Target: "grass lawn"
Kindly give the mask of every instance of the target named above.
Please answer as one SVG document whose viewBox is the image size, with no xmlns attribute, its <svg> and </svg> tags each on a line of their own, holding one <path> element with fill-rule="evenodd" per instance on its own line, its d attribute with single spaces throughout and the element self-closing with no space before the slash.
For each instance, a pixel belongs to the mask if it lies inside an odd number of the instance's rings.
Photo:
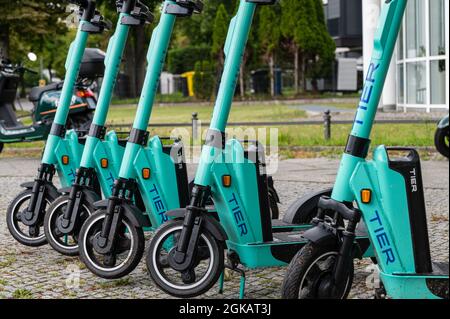
<svg viewBox="0 0 450 319">
<path fill-rule="evenodd" d="M 250 104 L 248 105 L 238 105 L 233 107 L 230 116 L 229 122 L 240 122 L 244 121 L 249 122 L 298 120 L 307 117 L 304 111 L 292 108 L 287 105 L 274 105 Z M 213 106 L 204 104 L 194 105 L 171 105 L 161 104 L 154 107 L 152 115 L 151 123 L 190 123 L 193 111 L 197 113 L 200 120 L 205 122 L 209 122 L 212 116 Z M 108 117 L 108 122 L 116 124 L 127 124 L 133 122 L 136 110 L 136 105 L 127 105 L 125 106 L 113 106 Z"/>
<path fill-rule="evenodd" d="M 324 141 L 322 125 L 303 125 L 301 126 L 288 126 L 278 127 L 279 136 L 278 140 L 280 148 L 297 147 L 311 147 L 334 146 L 339 148 L 331 152 L 337 153 L 341 152 L 351 128 L 351 125 L 332 125 L 332 139 Z M 381 124 L 375 125 L 372 136 L 372 146 L 383 144 L 389 146 L 401 146 L 432 147 L 434 143 L 435 123 L 425 124 Z M 296 121 L 306 117 L 306 112 L 293 108 L 288 104 L 267 104 L 255 102 L 255 103 L 234 105 L 230 115 L 229 122 L 257 122 L 280 121 Z M 152 123 L 191 123 L 192 112 L 197 112 L 200 120 L 204 122 L 209 122 L 212 116 L 213 106 L 205 104 L 156 104 L 153 111 Z M 27 143 L 17 143 L 5 145 L 5 153 L 1 156 L 40 156 L 44 141 Z M 136 105 L 113 105 L 108 118 L 109 124 L 128 124 L 134 121 Z M 154 128 L 150 129 L 152 135 L 170 136 L 173 128 Z M 333 105 L 340 108 L 355 108 L 355 104 L 346 102 L 334 102 Z M 292 156 L 298 156 L 290 150 L 283 150 L 282 153 Z M 317 99 L 313 105 L 329 104 Z M 22 149 L 31 149 L 35 151 L 27 152 Z M 187 127 L 183 129 L 191 130 Z M 202 128 L 206 130 L 207 126 Z"/>
<path fill-rule="evenodd" d="M 340 154 L 349 134 L 351 127 L 350 125 L 336 125 L 332 126 L 332 138 L 326 142 L 323 136 L 323 128 L 319 125 L 306 125 L 304 126 L 287 126 L 278 128 L 279 135 L 278 142 L 281 149 L 281 154 L 288 157 L 298 157 L 335 156 Z M 402 124 L 398 125 L 386 124 L 379 124 L 374 127 L 372 138 L 372 147 L 380 145 L 395 146 L 433 147 L 434 140 L 435 124 Z M 32 143 L 17 143 L 5 145 L 5 154 L 2 156 L 27 156 L 36 157 L 41 154 L 41 150 L 44 144 L 43 142 L 34 142 Z M 324 150 L 319 151 L 311 150 L 306 154 L 302 151 L 285 149 L 291 147 L 299 147 L 312 148 L 320 146 L 329 147 L 336 146 L 336 149 Z M 150 130 L 153 135 L 170 136 L 172 128 L 156 128 Z M 34 148 L 34 151 L 28 153 L 21 149 Z M 13 153 L 11 148 L 17 149 Z"/>
</svg>

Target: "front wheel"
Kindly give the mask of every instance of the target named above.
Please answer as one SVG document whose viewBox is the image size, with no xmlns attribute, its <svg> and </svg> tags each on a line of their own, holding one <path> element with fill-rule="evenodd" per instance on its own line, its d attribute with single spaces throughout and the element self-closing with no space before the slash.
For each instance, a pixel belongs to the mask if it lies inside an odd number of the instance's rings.
<svg viewBox="0 0 450 319">
<path fill-rule="evenodd" d="M 447 158 L 449 158 L 449 128 L 448 126 L 446 127 L 437 129 L 436 133 L 435 134 L 435 144 L 436 148 L 440 154 Z"/>
<path fill-rule="evenodd" d="M 49 190 L 44 198 L 45 202 L 43 209 L 42 216 L 38 217 L 37 225 L 29 226 L 22 223 L 22 214 L 27 210 L 32 194 L 32 189 L 26 189 L 18 195 L 16 197 L 10 204 L 7 210 L 7 226 L 9 231 L 15 240 L 24 245 L 32 247 L 38 247 L 46 244 L 47 242 L 45 234 L 43 230 L 43 215 L 45 210 L 58 195 L 56 191 Z"/>
<path fill-rule="evenodd" d="M 96 251 L 94 247 L 94 242 L 100 234 L 102 230 L 102 226 L 106 216 L 106 210 L 100 210 L 87 219 L 81 229 L 79 236 L 79 251 L 81 259 L 89 270 L 97 276 L 107 279 L 116 279 L 124 277 L 134 270 L 139 263 L 143 255 L 145 243 L 144 233 L 142 227 L 137 227 L 125 216 L 123 216 L 119 226 L 119 233 L 116 239 L 114 252 L 107 254 L 101 254 Z"/>
<path fill-rule="evenodd" d="M 224 268 L 224 252 L 223 243 L 217 241 L 207 230 L 202 230 L 200 238 L 194 265 L 191 269 L 182 273 L 171 268 L 167 263 L 168 256 L 176 246 L 176 241 L 180 234 L 183 228 L 183 220 L 174 220 L 166 223 L 156 232 L 150 244 L 146 258 L 147 268 L 155 284 L 164 291 L 176 297 L 185 298 L 189 298 L 198 296 L 208 291 L 217 281 Z"/>
<path fill-rule="evenodd" d="M 48 242 L 53 249 L 62 254 L 68 256 L 77 256 L 79 253 L 79 249 L 78 238 L 80 229 L 89 216 L 91 216 L 95 211 L 93 204 L 85 200 L 81 204 L 77 224 L 72 233 L 66 235 L 61 232 L 58 227 L 58 222 L 64 214 L 69 202 L 69 195 L 63 195 L 54 201 L 48 208 L 44 220 L 44 231 Z"/>
<path fill-rule="evenodd" d="M 332 248 L 315 244 L 310 242 L 301 249 L 292 260 L 289 266 L 284 279 L 282 287 L 282 298 L 287 299 L 346 299 L 351 289 L 353 281 L 354 267 L 352 262 L 347 274 L 347 278 L 341 287 L 334 287 L 333 291 L 330 295 L 329 289 L 332 278 L 332 273 L 339 254 L 338 248 Z"/>
</svg>

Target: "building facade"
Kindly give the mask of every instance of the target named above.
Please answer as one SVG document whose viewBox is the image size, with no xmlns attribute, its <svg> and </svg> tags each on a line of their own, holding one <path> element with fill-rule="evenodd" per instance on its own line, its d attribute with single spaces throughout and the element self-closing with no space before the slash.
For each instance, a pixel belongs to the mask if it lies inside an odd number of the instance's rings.
<svg viewBox="0 0 450 319">
<path fill-rule="evenodd" d="M 449 21 L 449 0 L 409 0 L 397 46 L 383 93 L 383 98 L 380 107 L 387 109 L 396 109 L 402 111 L 417 110 L 429 112 L 435 110 L 449 109 L 449 50 L 448 43 Z M 383 0 L 363 0 L 362 14 L 363 18 L 363 45 L 364 69 L 366 70 L 371 57 L 374 35 Z"/>
</svg>

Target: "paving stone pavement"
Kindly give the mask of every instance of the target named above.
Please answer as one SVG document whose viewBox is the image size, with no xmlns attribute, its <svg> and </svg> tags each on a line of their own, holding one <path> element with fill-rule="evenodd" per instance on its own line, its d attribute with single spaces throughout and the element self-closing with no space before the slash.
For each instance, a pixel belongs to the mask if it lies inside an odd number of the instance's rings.
<svg viewBox="0 0 450 319">
<path fill-rule="evenodd" d="M 172 298 L 156 288 L 148 275 L 143 261 L 132 274 L 120 280 L 110 281 L 98 278 L 91 274 L 78 259 L 61 256 L 48 246 L 33 248 L 22 246 L 13 240 L 9 234 L 5 222 L 6 206 L 20 190 L 19 183 L 32 180 L 39 162 L 34 159 L 0 159 L 0 298 L 149 298 Z M 448 222 L 449 212 L 449 161 L 424 161 L 423 170 L 432 254 L 435 260 L 449 261 L 449 226 Z M 281 197 L 281 211 L 285 210 L 292 200 L 309 192 L 331 186 L 333 182 L 338 164 L 337 160 L 318 158 L 320 159 L 294 159 L 280 162 L 279 169 L 274 176 L 276 187 Z M 279 298 L 281 285 L 285 271 L 280 267 L 247 272 L 247 282 L 246 299 L 266 298 Z M 373 267 L 369 260 L 355 261 L 355 280 L 350 298 L 373 298 L 371 284 L 373 277 Z M 232 276 L 225 282 L 225 293 L 220 295 L 216 286 L 203 296 L 203 298 L 237 298 L 239 291 L 239 277 Z M 71 288 L 76 277 L 73 271 L 79 269 L 79 288 Z M 189 171 L 191 175 L 196 167 L 190 166 Z"/>
</svg>

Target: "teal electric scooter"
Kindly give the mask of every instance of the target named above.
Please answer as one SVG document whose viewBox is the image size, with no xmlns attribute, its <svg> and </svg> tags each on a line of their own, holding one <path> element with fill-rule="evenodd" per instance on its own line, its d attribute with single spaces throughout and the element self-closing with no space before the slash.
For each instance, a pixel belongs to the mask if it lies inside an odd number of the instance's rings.
<svg viewBox="0 0 450 319">
<path fill-rule="evenodd" d="M 168 216 L 174 219 L 164 224 L 155 234 L 151 241 L 146 260 L 148 269 L 153 280 L 161 289 L 170 294 L 182 298 L 198 296 L 211 288 L 218 280 L 224 270 L 224 250 L 228 250 L 228 262 L 226 267 L 241 273 L 241 297 L 244 296 L 245 274 L 240 265 L 250 268 L 272 267 L 286 265 L 306 243 L 301 234 L 312 225 L 302 222 L 303 216 L 294 214 L 290 217 L 299 223 L 289 223 L 279 220 L 271 220 L 268 195 L 268 179 L 265 171 L 264 148 L 257 143 L 247 143 L 247 150 L 240 141 L 233 139 L 226 141 L 225 132 L 242 59 L 255 11 L 258 5 L 275 4 L 276 0 L 241 0 L 237 14 L 231 21 L 225 46 L 225 66 L 211 124 L 201 156 L 189 205 L 186 209 L 180 209 L 168 212 Z M 369 240 L 362 237 L 355 242 L 361 249 L 361 256 L 369 253 Z M 205 201 L 210 195 L 213 199 L 218 218 L 209 213 L 206 209 Z M 219 284 L 222 288 L 223 275 Z"/>
<path fill-rule="evenodd" d="M 367 160 L 370 143 L 370 135 L 401 24 L 407 4 L 407 0 L 390 0 L 383 4 L 378 30 L 375 36 L 374 50 L 354 125 L 343 156 L 331 198 L 322 196 L 318 204 L 319 212 L 314 222 L 317 226 L 303 234 L 309 243 L 292 259 L 283 284 L 283 298 L 344 298 L 352 285 L 355 230 L 361 219 L 365 222 L 371 242 L 373 243 L 383 288 L 378 290 L 377 297 L 384 296 L 402 299 L 449 298 L 449 288 L 448 263 L 435 263 L 431 260 L 421 168 L 419 155 L 416 150 L 408 148 L 388 148 L 382 145 L 375 149 L 372 160 Z M 339 227 L 339 220 L 346 220 L 346 227 Z M 334 213 L 334 218 L 325 217 L 326 211 Z M 353 202 L 358 203 L 355 208 Z"/>
<path fill-rule="evenodd" d="M 161 73 L 174 25 L 177 17 L 186 17 L 202 10 L 203 6 L 200 1 L 180 0 L 172 1 L 166 0 L 163 5 L 159 25 L 154 29 L 147 57 L 148 68 L 133 127 L 128 140 L 119 173 L 116 178 L 112 192 L 108 199 L 95 204 L 100 211 L 89 217 L 82 227 L 79 236 L 79 251 L 81 259 L 94 274 L 107 279 L 119 278 L 131 272 L 141 260 L 145 244 L 143 227 L 154 230 L 167 221 L 166 211 L 186 206 L 188 202 L 188 180 L 182 145 L 178 140 L 170 145 L 163 144 L 162 139 L 156 136 L 150 139 L 147 129 Z"/>
<path fill-rule="evenodd" d="M 113 183 L 120 167 L 124 150 L 124 144 L 113 131 L 106 134 L 106 120 L 115 84 L 123 56 L 130 28 L 143 25 L 152 21 L 153 17 L 148 8 L 139 1 L 133 0 L 122 0 L 116 2 L 117 8 L 120 13 L 116 30 L 109 42 L 105 63 L 105 75 L 99 95 L 96 112 L 88 135 L 85 139 L 85 144 L 82 154 L 80 166 L 77 170 L 75 180 L 71 187 L 60 190 L 62 194 L 47 208 L 44 220 L 44 230 L 48 243 L 57 251 L 65 255 L 73 256 L 78 254 L 78 245 L 77 240 L 80 229 L 86 219 L 95 212 L 94 203 L 102 198 L 102 193 L 107 199 L 111 194 Z M 95 189 L 97 182 L 100 186 L 101 192 Z"/>
<path fill-rule="evenodd" d="M 68 187 L 74 182 L 76 169 L 79 165 L 84 142 L 79 139 L 78 133 L 73 130 L 66 131 L 66 125 L 71 103 L 74 88 L 79 71 L 89 34 L 95 34 L 103 32 L 109 25 L 97 10 L 95 0 L 77 0 L 69 2 L 79 5 L 80 21 L 76 37 L 70 48 L 66 63 L 66 75 L 59 103 L 46 145 L 37 176 L 34 181 L 22 184 L 25 190 L 18 195 L 10 204 L 7 211 L 7 225 L 12 236 L 22 244 L 30 246 L 40 246 L 46 244 L 46 238 L 42 229 L 46 207 L 58 197 L 59 193 L 53 182 L 53 177 L 57 171 L 62 187 Z"/>
</svg>

